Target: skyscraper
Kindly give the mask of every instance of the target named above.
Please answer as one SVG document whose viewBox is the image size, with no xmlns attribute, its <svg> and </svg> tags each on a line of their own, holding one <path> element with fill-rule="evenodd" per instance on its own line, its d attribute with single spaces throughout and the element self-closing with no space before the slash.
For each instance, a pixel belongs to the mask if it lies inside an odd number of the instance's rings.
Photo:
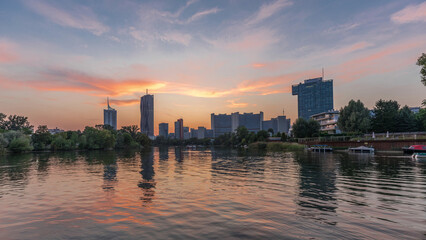
<svg viewBox="0 0 426 240">
<path fill-rule="evenodd" d="M 117 111 L 114 109 L 110 107 L 109 102 L 109 98 L 107 98 L 107 109 L 104 109 L 104 125 L 108 125 L 112 126 L 115 131 L 117 128 Z"/>
<path fill-rule="evenodd" d="M 142 134 L 143 133 L 150 137 L 154 137 L 154 96 L 149 94 L 147 89 L 146 95 L 142 96 L 141 99 L 140 103 L 141 121 L 140 126 Z"/>
<path fill-rule="evenodd" d="M 162 137 L 168 138 L 168 123 L 160 123 L 159 126 L 159 136 L 164 136 Z"/>
<path fill-rule="evenodd" d="M 329 80 L 323 81 L 322 77 L 311 79 L 304 80 L 304 83 L 300 83 L 292 86 L 292 95 L 298 95 L 298 117 L 300 118 L 309 119 L 312 115 L 328 111 L 334 109 L 333 98 L 333 80 Z"/>
<path fill-rule="evenodd" d="M 179 119 L 174 123 L 175 127 L 175 138 L 178 139 L 183 140 L 184 138 L 183 120 L 184 119 Z"/>
</svg>

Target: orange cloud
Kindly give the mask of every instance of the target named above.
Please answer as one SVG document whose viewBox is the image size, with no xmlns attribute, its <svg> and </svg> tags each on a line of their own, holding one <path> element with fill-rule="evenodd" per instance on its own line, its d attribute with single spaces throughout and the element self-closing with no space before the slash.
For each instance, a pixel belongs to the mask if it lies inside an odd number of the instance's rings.
<svg viewBox="0 0 426 240">
<path fill-rule="evenodd" d="M 272 77 L 263 77 L 253 81 L 246 81 L 241 83 L 238 87 L 238 91 L 242 93 L 251 93 L 263 95 L 282 93 L 290 92 L 290 88 L 292 83 L 305 79 L 319 75 L 319 71 L 309 70 L 308 71 L 304 71 L 286 74 L 281 75 Z"/>
<path fill-rule="evenodd" d="M 237 100 L 229 100 L 225 101 L 229 104 L 225 105 L 230 108 L 244 108 L 248 106 L 250 104 L 246 103 L 240 102 L 239 103 L 235 101 L 237 101 L 240 99 L 235 99 Z"/>
<path fill-rule="evenodd" d="M 158 89 L 163 87 L 167 84 L 159 81 L 143 79 L 127 79 L 118 81 L 108 78 L 104 78 L 88 75 L 80 72 L 58 69 L 53 69 L 42 73 L 42 80 L 32 81 L 28 85 L 37 89 L 47 91 L 63 91 L 86 92 L 92 95 L 107 96 L 116 96 L 127 95 L 140 92 L 143 92 L 147 89 Z"/>
<path fill-rule="evenodd" d="M 293 61 L 285 60 L 279 60 L 277 61 L 265 62 L 261 63 L 259 62 L 249 65 L 249 67 L 257 69 L 277 70 L 290 66 L 294 64 L 294 62 Z"/>
<path fill-rule="evenodd" d="M 123 100 L 117 99 L 110 99 L 110 105 L 125 106 L 131 105 L 138 104 L 140 103 L 140 99 L 127 99 Z M 105 105 L 106 104 L 104 100 L 101 104 L 101 105 Z"/>
<path fill-rule="evenodd" d="M 265 64 L 259 63 L 253 63 L 251 66 L 254 68 L 262 68 L 266 66 Z"/>
</svg>

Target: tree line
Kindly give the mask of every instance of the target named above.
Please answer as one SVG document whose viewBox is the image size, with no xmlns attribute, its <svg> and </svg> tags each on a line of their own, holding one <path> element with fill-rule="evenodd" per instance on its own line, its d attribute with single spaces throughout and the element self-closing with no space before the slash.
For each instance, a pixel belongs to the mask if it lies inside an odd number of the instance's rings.
<svg viewBox="0 0 426 240">
<path fill-rule="evenodd" d="M 374 132 L 378 133 L 391 132 L 407 132 L 426 131 L 426 109 L 420 109 L 416 115 L 408 106 L 401 107 L 397 101 L 391 100 L 383 100 L 381 99 L 376 102 L 375 106 L 372 111 L 368 110 L 360 100 L 355 101 L 351 100 L 348 104 L 340 110 L 340 116 L 338 120 L 338 125 L 341 130 L 345 132 L 360 133 Z"/>
<path fill-rule="evenodd" d="M 33 134 L 34 127 L 28 122 L 28 117 L 12 115 L 7 117 L 4 113 L 0 113 L 0 152 L 4 152 L 8 151 L 15 152 L 31 151 L 60 150 L 84 150 L 134 148 L 147 147 L 151 145 L 151 141 L 146 135 L 141 133 L 136 125 L 122 127 L 120 130 L 114 130 L 110 125 L 97 125 L 93 127 L 86 126 L 83 131 L 67 131 L 55 134 L 51 134 L 46 125 L 40 125 Z"/>
</svg>

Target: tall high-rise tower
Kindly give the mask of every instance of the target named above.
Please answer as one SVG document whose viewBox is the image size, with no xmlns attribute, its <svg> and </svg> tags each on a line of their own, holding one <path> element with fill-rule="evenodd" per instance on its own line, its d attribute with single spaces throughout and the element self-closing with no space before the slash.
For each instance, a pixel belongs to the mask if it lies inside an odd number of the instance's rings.
<svg viewBox="0 0 426 240">
<path fill-rule="evenodd" d="M 145 134 L 150 137 L 154 137 L 154 96 L 149 94 L 148 95 L 148 90 L 147 90 L 145 95 L 141 97 L 140 105 L 141 119 L 140 126 L 141 132 Z"/>
<path fill-rule="evenodd" d="M 109 102 L 109 98 L 107 98 L 107 109 L 104 109 L 104 125 L 109 125 L 113 127 L 115 131 L 117 128 L 117 111 L 114 109 L 110 107 Z"/>
<path fill-rule="evenodd" d="M 323 77 L 318 78 L 310 79 L 305 80 L 304 83 L 300 83 L 292 86 L 292 95 L 298 95 L 298 117 L 300 118 L 309 119 L 313 115 L 331 110 L 334 108 L 333 99 L 333 80 L 323 80 Z"/>
<path fill-rule="evenodd" d="M 179 119 L 174 123 L 175 127 L 175 138 L 178 139 L 183 140 L 184 138 L 184 134 L 183 119 L 181 118 Z"/>
</svg>

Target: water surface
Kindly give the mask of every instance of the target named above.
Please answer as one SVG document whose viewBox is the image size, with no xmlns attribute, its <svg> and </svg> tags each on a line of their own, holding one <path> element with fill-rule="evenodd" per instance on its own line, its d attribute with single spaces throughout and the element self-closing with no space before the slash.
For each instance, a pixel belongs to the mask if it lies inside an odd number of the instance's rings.
<svg viewBox="0 0 426 240">
<path fill-rule="evenodd" d="M 243 154 L 230 150 L 216 150 L 190 151 L 178 148 L 156 148 L 147 152 L 71 152 L 9 155 L 0 157 L 0 239 L 204 239 L 333 239 L 426 239 L 426 163 L 413 162 L 410 158 L 402 156 L 359 155 L 298 152 L 255 154 Z"/>
</svg>

